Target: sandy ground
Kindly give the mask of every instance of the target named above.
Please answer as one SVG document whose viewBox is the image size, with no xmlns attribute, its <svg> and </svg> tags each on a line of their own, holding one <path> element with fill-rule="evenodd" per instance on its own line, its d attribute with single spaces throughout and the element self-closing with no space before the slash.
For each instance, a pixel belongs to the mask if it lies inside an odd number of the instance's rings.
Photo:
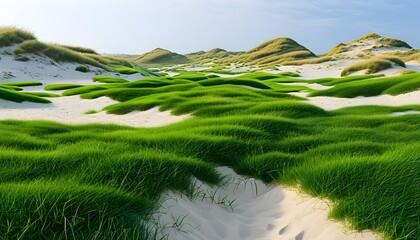
<svg viewBox="0 0 420 240">
<path fill-rule="evenodd" d="M 366 240 L 383 239 L 370 231 L 358 232 L 351 231 L 341 223 L 328 219 L 328 213 L 330 209 L 328 202 L 305 195 L 274 185 L 267 185 L 256 179 L 247 179 L 236 174 L 230 168 L 222 167 L 218 170 L 228 177 L 223 187 L 211 187 L 196 180 L 197 191 L 192 200 L 185 196 L 171 191 L 165 192 L 162 197 L 162 205 L 159 212 L 153 216 L 160 225 L 159 237 L 166 236 L 170 239 L 201 240 L 252 240 L 256 239 L 277 240 L 289 239 L 298 240 Z"/>
<path fill-rule="evenodd" d="M 369 105 L 397 106 L 411 105 L 415 105 L 420 104 L 420 89 L 419 91 L 409 92 L 411 93 L 402 94 L 394 96 L 390 95 L 384 95 L 368 97 L 343 98 L 333 97 L 312 97 L 308 98 L 307 102 L 322 108 L 326 110 L 333 110 L 346 107 L 358 106 Z M 300 97 L 307 97 L 308 93 L 302 92 L 296 92 L 294 93 L 288 93 Z"/>
<path fill-rule="evenodd" d="M 108 123 L 138 127 L 153 127 L 165 125 L 183 120 L 189 117 L 189 115 L 179 116 L 172 116 L 169 111 L 163 112 L 159 112 L 158 108 L 153 108 L 147 111 L 134 111 L 128 114 L 120 115 L 109 114 L 100 110 L 107 106 L 118 102 L 106 97 L 102 97 L 91 100 L 80 99 L 80 96 L 68 96 L 70 97 L 50 98 L 53 102 L 52 104 L 43 104 L 26 102 L 22 103 L 16 103 L 0 99 L 0 120 L 12 119 L 27 120 L 47 120 L 70 124 L 97 123 Z M 94 114 L 84 114 L 91 110 L 100 111 Z"/>
</svg>

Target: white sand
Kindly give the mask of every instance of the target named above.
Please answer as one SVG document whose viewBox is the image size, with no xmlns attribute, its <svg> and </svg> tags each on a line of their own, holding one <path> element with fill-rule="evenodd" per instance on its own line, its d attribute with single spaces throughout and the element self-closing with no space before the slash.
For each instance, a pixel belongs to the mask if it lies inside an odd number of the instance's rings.
<svg viewBox="0 0 420 240">
<path fill-rule="evenodd" d="M 325 90 L 333 87 L 331 86 L 325 86 L 320 84 L 314 83 L 297 82 L 293 82 L 295 83 L 278 83 L 281 85 L 298 86 L 304 86 L 310 88 L 314 90 Z"/>
<path fill-rule="evenodd" d="M 308 103 L 318 106 L 326 110 L 333 110 L 345 107 L 368 105 L 398 106 L 420 104 L 420 89 L 419 91 L 409 92 L 411 93 L 402 94 L 394 96 L 388 95 L 384 95 L 369 97 L 344 98 L 330 97 L 311 97 L 308 99 Z M 301 93 L 293 95 L 301 96 L 305 97 L 307 95 Z"/>
<path fill-rule="evenodd" d="M 229 168 L 223 167 L 218 169 L 229 176 L 224 187 L 211 187 L 196 180 L 196 186 L 200 188 L 192 201 L 185 196 L 171 191 L 165 192 L 162 197 L 162 205 L 159 212 L 153 215 L 160 227 L 159 237 L 166 236 L 170 239 L 213 240 L 243 240 L 247 239 L 252 240 L 256 239 L 279 240 L 287 239 L 300 240 L 363 240 L 383 239 L 379 236 L 367 230 L 362 233 L 352 231 L 341 223 L 328 219 L 329 203 L 324 201 L 277 186 L 268 186 L 259 180 L 247 179 L 236 174 Z"/>
<path fill-rule="evenodd" d="M 172 116 L 169 111 L 163 112 L 159 112 L 158 108 L 154 108 L 143 112 L 136 111 L 123 115 L 108 114 L 100 110 L 107 106 L 118 102 L 106 97 L 102 97 L 91 100 L 80 99 L 80 96 L 68 96 L 70 97 L 50 98 L 53 102 L 52 104 L 43 104 L 26 102 L 22 103 L 16 103 L 0 99 L 0 120 L 12 119 L 25 120 L 47 120 L 71 124 L 96 123 L 108 123 L 133 126 L 138 127 L 152 127 L 165 125 L 183 120 L 189 117 L 189 115 L 179 116 Z M 100 111 L 99 113 L 93 114 L 84 114 L 90 110 Z"/>
<path fill-rule="evenodd" d="M 415 114 L 420 114 L 420 111 L 405 111 L 403 112 L 394 112 L 389 115 L 394 116 L 410 115 Z"/>
</svg>

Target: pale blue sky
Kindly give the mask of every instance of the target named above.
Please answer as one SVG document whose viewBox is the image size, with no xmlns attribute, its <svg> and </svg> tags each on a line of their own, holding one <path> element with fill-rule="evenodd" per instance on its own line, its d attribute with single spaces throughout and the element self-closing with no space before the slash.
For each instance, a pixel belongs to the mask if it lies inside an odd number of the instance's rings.
<svg viewBox="0 0 420 240">
<path fill-rule="evenodd" d="M 282 36 L 291 37 L 314 52 L 319 53 L 325 52 L 339 42 L 348 41 L 370 32 L 376 32 L 382 35 L 401 39 L 420 49 L 420 1 L 414 0 L 212 0 L 120 0 L 113 1 L 95 0 L 0 0 L 0 26 L 18 26 L 34 32 L 41 41 L 84 46 L 93 48 L 100 52 L 138 54 L 160 47 L 182 53 L 211 49 L 217 47 L 235 51 L 249 49 L 265 41 Z"/>
</svg>

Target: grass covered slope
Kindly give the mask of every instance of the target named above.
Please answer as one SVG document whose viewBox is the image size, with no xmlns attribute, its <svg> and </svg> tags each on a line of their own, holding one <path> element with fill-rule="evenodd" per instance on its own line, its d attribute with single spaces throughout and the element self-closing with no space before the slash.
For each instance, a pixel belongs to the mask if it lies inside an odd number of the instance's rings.
<svg viewBox="0 0 420 240">
<path fill-rule="evenodd" d="M 413 73 L 395 77 L 384 78 L 366 79 L 355 80 L 353 81 L 348 81 L 336 82 L 335 86 L 329 89 L 316 91 L 312 92 L 309 96 L 330 96 L 351 98 L 359 96 L 375 96 L 385 94 L 393 95 L 397 95 L 405 93 L 412 92 L 420 89 L 420 73 Z"/>
<path fill-rule="evenodd" d="M 52 102 L 40 96 L 39 97 L 37 93 L 29 92 L 21 92 L 22 90 L 23 89 L 19 87 L 30 86 L 35 86 L 42 85 L 42 83 L 38 82 L 9 82 L 11 83 L 0 84 L 0 99 L 11 101 L 19 103 L 27 101 L 29 102 L 42 103 L 49 103 Z"/>
<path fill-rule="evenodd" d="M 0 234 L 14 239 L 20 235 L 23 239 L 44 238 L 64 239 L 69 236 L 78 239 L 92 239 L 95 235 L 100 239 L 145 239 L 153 236 L 140 225 L 138 220 L 147 220 L 147 216 L 154 210 L 160 193 L 166 189 L 173 189 L 192 194 L 191 179 L 194 176 L 209 184 L 217 184 L 220 180 L 214 168 L 218 164 L 233 167 L 238 173 L 261 178 L 267 182 L 279 182 L 299 187 L 313 195 L 330 199 L 335 203 L 332 214 L 336 218 L 348 221 L 357 229 L 369 228 L 383 233 L 391 239 L 415 240 L 420 237 L 418 211 L 420 206 L 418 201 L 420 176 L 417 170 L 420 166 L 420 122 L 417 116 L 409 115 L 398 117 L 385 116 L 382 109 L 372 109 L 369 116 L 356 108 L 326 113 L 308 106 L 303 110 L 298 102 L 279 98 L 269 105 L 258 104 L 244 112 L 232 112 L 212 117 L 191 119 L 171 126 L 151 129 L 139 129 L 102 125 L 69 126 L 47 122 L 0 121 L 0 177 L 0 194 L 5 201 L 0 201 Z M 211 106 L 203 105 L 207 112 Z M 284 107 L 289 114 L 284 114 Z"/>
<path fill-rule="evenodd" d="M 189 59 L 185 56 L 180 54 L 174 53 L 164 49 L 158 48 L 149 52 L 138 57 L 133 60 L 136 63 L 141 66 L 148 67 L 157 67 L 173 65 L 180 64 L 188 63 Z"/>
<path fill-rule="evenodd" d="M 371 58 L 368 60 L 357 62 L 349 66 L 342 70 L 341 75 L 342 76 L 346 76 L 355 72 L 359 71 L 366 70 L 365 73 L 368 74 L 376 73 L 393 67 L 393 63 L 401 67 L 406 67 L 404 61 L 399 58 L 395 57 L 379 56 L 380 57 L 375 57 Z"/>
<path fill-rule="evenodd" d="M 259 65 L 264 66 L 276 64 L 280 64 L 286 61 L 291 61 L 313 57 L 316 57 L 313 53 L 293 40 L 289 38 L 277 38 L 264 43 L 240 55 L 221 61 L 225 63 L 230 62 L 234 62 L 245 63 L 251 65 Z"/>
<path fill-rule="evenodd" d="M 186 54 L 185 56 L 192 62 L 201 62 L 216 61 L 221 59 L 226 58 L 243 53 L 244 52 L 233 52 L 227 51 L 224 49 L 219 48 L 215 48 L 207 51 L 201 51 L 193 53 Z"/>
<path fill-rule="evenodd" d="M 25 30 L 13 27 L 0 27 L 0 47 L 10 46 L 14 44 L 18 44 L 28 40 L 32 40 L 36 39 L 34 35 L 32 33 Z"/>
</svg>

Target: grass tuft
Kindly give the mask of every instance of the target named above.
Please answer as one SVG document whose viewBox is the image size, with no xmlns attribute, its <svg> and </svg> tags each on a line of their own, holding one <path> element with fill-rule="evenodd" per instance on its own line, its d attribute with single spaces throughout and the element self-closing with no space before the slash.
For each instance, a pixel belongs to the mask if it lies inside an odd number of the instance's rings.
<svg viewBox="0 0 420 240">
<path fill-rule="evenodd" d="M 0 47 L 10 46 L 14 44 L 19 44 L 25 41 L 30 40 L 34 40 L 37 38 L 30 32 L 19 28 L 11 27 L 0 27 Z"/>
</svg>

